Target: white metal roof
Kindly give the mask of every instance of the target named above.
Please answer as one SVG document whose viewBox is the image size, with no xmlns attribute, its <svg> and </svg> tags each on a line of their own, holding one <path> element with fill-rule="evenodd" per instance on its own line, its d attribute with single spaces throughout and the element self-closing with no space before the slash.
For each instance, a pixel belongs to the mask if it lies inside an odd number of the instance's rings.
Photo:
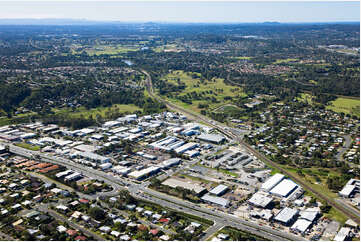
<svg viewBox="0 0 361 242">
<path fill-rule="evenodd" d="M 273 199 L 269 197 L 268 197 L 263 194 L 259 192 L 258 192 L 254 194 L 249 200 L 250 203 L 256 206 L 262 207 L 263 208 L 267 206 Z"/>
<path fill-rule="evenodd" d="M 342 227 L 334 238 L 334 241 L 343 241 L 348 237 L 351 230 L 351 229 L 346 227 Z"/>
<path fill-rule="evenodd" d="M 338 193 L 343 196 L 348 196 L 346 197 L 350 196 L 350 195 L 354 190 L 356 187 L 355 185 L 345 185 L 341 191 Z"/>
<path fill-rule="evenodd" d="M 205 188 L 199 185 L 194 183 L 190 183 L 176 179 L 172 178 L 169 178 L 162 183 L 163 185 L 167 185 L 174 188 L 177 187 L 181 187 L 189 190 L 193 190 L 197 194 L 205 190 Z"/>
<path fill-rule="evenodd" d="M 289 179 L 284 179 L 273 188 L 270 192 L 271 193 L 275 195 L 276 195 L 280 196 L 285 197 L 291 193 L 298 185 L 291 180 Z"/>
<path fill-rule="evenodd" d="M 292 220 L 292 218 L 298 214 L 298 210 L 287 207 L 286 207 L 280 211 L 275 218 L 275 220 L 280 222 L 287 223 L 291 220 Z"/>
<path fill-rule="evenodd" d="M 224 185 L 221 184 L 211 190 L 209 193 L 216 195 L 218 195 L 222 193 L 223 192 L 228 189 L 228 187 Z"/>
<path fill-rule="evenodd" d="M 298 219 L 293 225 L 291 228 L 291 229 L 299 231 L 301 233 L 305 232 L 308 229 L 312 223 L 312 222 L 309 221 L 304 219 Z"/>
<path fill-rule="evenodd" d="M 285 176 L 279 173 L 278 173 L 276 174 L 271 177 L 265 182 L 262 184 L 261 188 L 264 190 L 269 191 L 279 183 L 281 182 L 281 181 L 284 177 Z"/>
<path fill-rule="evenodd" d="M 196 138 L 206 141 L 218 143 L 222 142 L 225 138 L 221 135 L 215 134 L 209 134 L 203 133 L 201 134 Z"/>
<path fill-rule="evenodd" d="M 222 198 L 223 197 L 212 196 L 208 194 L 207 194 L 203 196 L 202 199 L 203 200 L 207 202 L 209 202 L 225 207 L 229 204 L 229 200 Z"/>
</svg>

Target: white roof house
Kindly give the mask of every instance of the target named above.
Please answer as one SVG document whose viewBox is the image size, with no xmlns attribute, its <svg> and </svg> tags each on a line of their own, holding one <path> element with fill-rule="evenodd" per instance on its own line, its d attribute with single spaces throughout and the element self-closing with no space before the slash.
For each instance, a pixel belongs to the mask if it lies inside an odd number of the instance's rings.
<svg viewBox="0 0 361 242">
<path fill-rule="evenodd" d="M 266 181 L 262 184 L 261 188 L 262 190 L 269 191 L 273 188 L 284 179 L 284 175 L 278 173 L 276 174 L 271 177 Z"/>
</svg>

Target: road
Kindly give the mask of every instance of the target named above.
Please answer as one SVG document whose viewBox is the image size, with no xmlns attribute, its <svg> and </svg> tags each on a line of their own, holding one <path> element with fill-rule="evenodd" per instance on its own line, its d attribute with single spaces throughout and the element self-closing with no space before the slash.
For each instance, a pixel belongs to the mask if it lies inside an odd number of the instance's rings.
<svg viewBox="0 0 361 242">
<path fill-rule="evenodd" d="M 272 240 L 278 240 L 282 241 L 287 240 L 304 240 L 304 238 L 285 232 L 274 230 L 273 228 L 265 226 L 259 226 L 258 224 L 244 220 L 233 215 L 226 214 L 222 212 L 204 208 L 190 202 L 173 197 L 166 194 L 160 193 L 138 184 L 122 180 L 121 178 L 109 175 L 101 171 L 95 170 L 91 168 L 80 165 L 64 158 L 51 156 L 47 154 L 45 155 L 36 151 L 32 151 L 16 146 L 8 144 L 11 152 L 25 157 L 32 158 L 37 155 L 43 161 L 61 165 L 97 179 L 105 182 L 112 186 L 114 191 L 107 193 L 108 195 L 115 196 L 119 190 L 128 189 L 129 191 L 134 197 L 148 201 L 174 210 L 191 214 L 210 220 L 223 225 L 235 227 L 244 231 L 247 231 L 264 238 Z"/>
<path fill-rule="evenodd" d="M 211 236 L 218 232 L 220 230 L 224 227 L 222 224 L 219 224 L 215 223 L 214 225 L 208 228 L 205 232 L 205 233 L 200 240 L 203 241 L 205 241 L 211 238 Z"/>
<path fill-rule="evenodd" d="M 290 172 L 280 166 L 276 163 L 272 161 L 249 145 L 239 138 L 240 137 L 229 131 L 229 129 L 225 128 L 219 123 L 215 121 L 205 117 L 202 115 L 195 113 L 189 111 L 173 104 L 161 98 L 154 93 L 151 77 L 147 72 L 143 70 L 143 72 L 147 77 L 145 81 L 145 85 L 148 92 L 150 96 L 165 104 L 169 109 L 182 113 L 188 117 L 193 120 L 199 121 L 200 120 L 204 122 L 208 125 L 215 128 L 229 138 L 239 142 L 246 150 L 268 165 L 276 168 L 300 185 L 306 190 L 310 191 L 321 199 L 325 201 L 339 211 L 348 217 L 360 224 L 360 216 L 358 213 L 357 215 L 351 212 L 333 199 L 318 191 L 314 189 L 304 181 L 295 176 Z"/>
<path fill-rule="evenodd" d="M 342 156 L 349 148 L 351 144 L 352 140 L 350 135 L 344 135 L 343 137 L 345 141 L 343 142 L 345 142 L 343 146 L 336 155 L 336 159 L 340 161 L 343 160 Z"/>
</svg>

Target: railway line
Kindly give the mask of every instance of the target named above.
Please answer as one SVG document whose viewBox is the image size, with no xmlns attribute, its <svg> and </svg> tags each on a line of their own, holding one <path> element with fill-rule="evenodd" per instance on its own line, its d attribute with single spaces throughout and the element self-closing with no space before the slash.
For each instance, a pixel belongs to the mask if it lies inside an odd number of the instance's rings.
<svg viewBox="0 0 361 242">
<path fill-rule="evenodd" d="M 194 120 L 200 120 L 204 122 L 208 125 L 216 129 L 227 137 L 237 141 L 251 153 L 255 155 L 259 159 L 268 165 L 273 167 L 279 170 L 297 183 L 301 185 L 304 189 L 308 190 L 348 217 L 355 221 L 358 224 L 360 224 L 360 215 L 355 213 L 339 203 L 316 190 L 300 179 L 288 171 L 269 159 L 239 138 L 238 136 L 227 130 L 216 122 L 217 121 L 210 120 L 202 115 L 194 113 L 167 101 L 158 96 L 154 92 L 151 77 L 146 71 L 142 70 L 143 73 L 147 76 L 145 84 L 147 90 L 150 96 L 159 101 L 163 103 L 170 109 L 182 113 L 190 118 Z"/>
</svg>

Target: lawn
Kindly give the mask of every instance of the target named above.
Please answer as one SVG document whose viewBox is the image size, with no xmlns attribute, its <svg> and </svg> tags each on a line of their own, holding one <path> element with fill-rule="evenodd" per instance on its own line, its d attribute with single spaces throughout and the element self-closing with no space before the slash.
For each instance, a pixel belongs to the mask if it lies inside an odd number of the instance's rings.
<svg viewBox="0 0 361 242">
<path fill-rule="evenodd" d="M 327 217 L 333 220 L 335 220 L 341 223 L 342 226 L 345 222 L 346 222 L 348 218 L 343 214 L 341 213 L 337 210 L 332 207 L 328 213 L 324 215 Z"/>
<path fill-rule="evenodd" d="M 301 179 L 314 189 L 321 193 L 322 193 L 330 198 L 335 199 L 333 198 L 338 198 L 338 195 L 327 188 L 326 182 L 328 174 L 329 176 L 336 176 L 340 174 L 337 171 L 332 169 L 319 168 L 313 167 L 315 168 L 302 168 L 302 172 L 305 176 L 304 178 L 297 174 L 297 168 L 290 167 L 285 165 L 279 165 L 286 169 L 296 177 Z M 329 218 L 337 221 L 343 224 L 347 220 L 346 216 L 337 210 L 332 207 L 330 211 L 325 215 Z M 314 175 L 319 176 L 320 180 L 319 184 L 316 184 L 316 180 Z M 316 198 L 318 197 L 308 191 L 305 192 Z M 319 202 L 324 202 L 323 200 Z"/>
<path fill-rule="evenodd" d="M 312 104 L 312 100 L 313 96 L 307 93 L 301 93 L 301 97 L 297 97 L 297 100 L 300 101 L 305 102 L 309 104 Z"/>
<path fill-rule="evenodd" d="M 277 64 L 286 63 L 298 61 L 298 59 L 290 58 L 286 59 L 280 59 L 276 60 L 273 64 Z"/>
<path fill-rule="evenodd" d="M 162 52 L 166 51 L 164 52 L 170 51 L 174 51 L 174 52 L 178 51 L 177 46 L 176 44 L 166 44 L 168 45 L 159 46 L 155 48 L 152 48 L 152 50 L 158 53 Z"/>
<path fill-rule="evenodd" d="M 326 182 L 328 174 L 331 176 L 336 176 L 340 175 L 335 171 L 331 169 L 309 168 L 303 168 L 301 169 L 304 176 L 300 176 L 297 172 L 297 168 L 291 167 L 284 165 L 279 165 L 283 167 L 282 168 L 286 169 L 290 172 L 296 177 L 297 177 L 305 182 L 314 189 L 323 194 L 331 198 L 336 198 L 339 196 L 338 195 L 327 188 Z M 316 180 L 316 174 L 319 178 L 320 180 L 318 183 Z M 328 172 L 327 176 L 324 171 Z"/>
<path fill-rule="evenodd" d="M 202 110 L 197 106 L 200 104 L 209 104 L 208 111 L 218 107 L 231 102 L 223 100 L 226 97 L 247 96 L 240 87 L 237 87 L 225 84 L 222 79 L 217 78 L 212 80 L 206 80 L 202 81 L 200 73 L 188 73 L 178 70 L 168 74 L 164 78 L 169 82 L 178 85 L 178 79 L 185 84 L 186 88 L 172 97 L 167 99 L 184 108 L 189 109 L 195 112 L 199 112 Z M 183 102 L 176 98 L 176 96 L 183 96 L 192 93 L 192 92 L 203 93 L 203 100 L 192 100 L 192 104 L 188 104 Z M 205 97 L 215 98 L 218 102 L 213 102 L 210 100 L 204 100 Z"/>
<path fill-rule="evenodd" d="M 336 112 L 342 112 L 346 114 L 349 114 L 354 115 L 358 117 L 360 117 L 360 100 L 348 98 L 341 98 L 341 97 L 331 102 L 331 104 L 327 106 L 327 108 Z"/>
<path fill-rule="evenodd" d="M 74 111 L 73 112 L 71 108 L 53 109 L 53 110 L 56 114 L 60 114 L 67 113 L 71 116 L 75 117 L 79 117 L 82 115 L 86 118 L 92 116 L 94 117 L 99 114 L 99 115 L 103 117 L 103 118 L 108 116 L 107 114 L 115 111 L 121 113 L 125 113 L 130 112 L 128 113 L 133 113 L 136 111 L 142 111 L 142 109 L 138 107 L 133 104 L 127 104 L 129 105 L 123 104 L 116 104 L 111 107 L 100 107 L 87 110 L 85 107 L 82 107 L 78 108 Z"/>
<path fill-rule="evenodd" d="M 249 60 L 253 57 L 241 56 L 235 56 L 233 57 L 229 57 L 229 58 L 237 60 Z"/>
<path fill-rule="evenodd" d="M 27 143 L 19 143 L 15 145 L 29 150 L 35 151 L 39 151 L 40 149 L 40 147 L 39 146 L 31 145 Z"/>
<path fill-rule="evenodd" d="M 134 51 L 139 51 L 137 50 L 141 49 L 135 46 L 126 46 L 120 45 L 112 46 L 100 45 L 96 45 L 93 47 L 84 49 L 87 53 L 89 55 L 116 55 L 124 53 L 126 53 Z M 72 54 L 80 54 L 81 52 L 73 50 L 72 49 Z"/>
</svg>

